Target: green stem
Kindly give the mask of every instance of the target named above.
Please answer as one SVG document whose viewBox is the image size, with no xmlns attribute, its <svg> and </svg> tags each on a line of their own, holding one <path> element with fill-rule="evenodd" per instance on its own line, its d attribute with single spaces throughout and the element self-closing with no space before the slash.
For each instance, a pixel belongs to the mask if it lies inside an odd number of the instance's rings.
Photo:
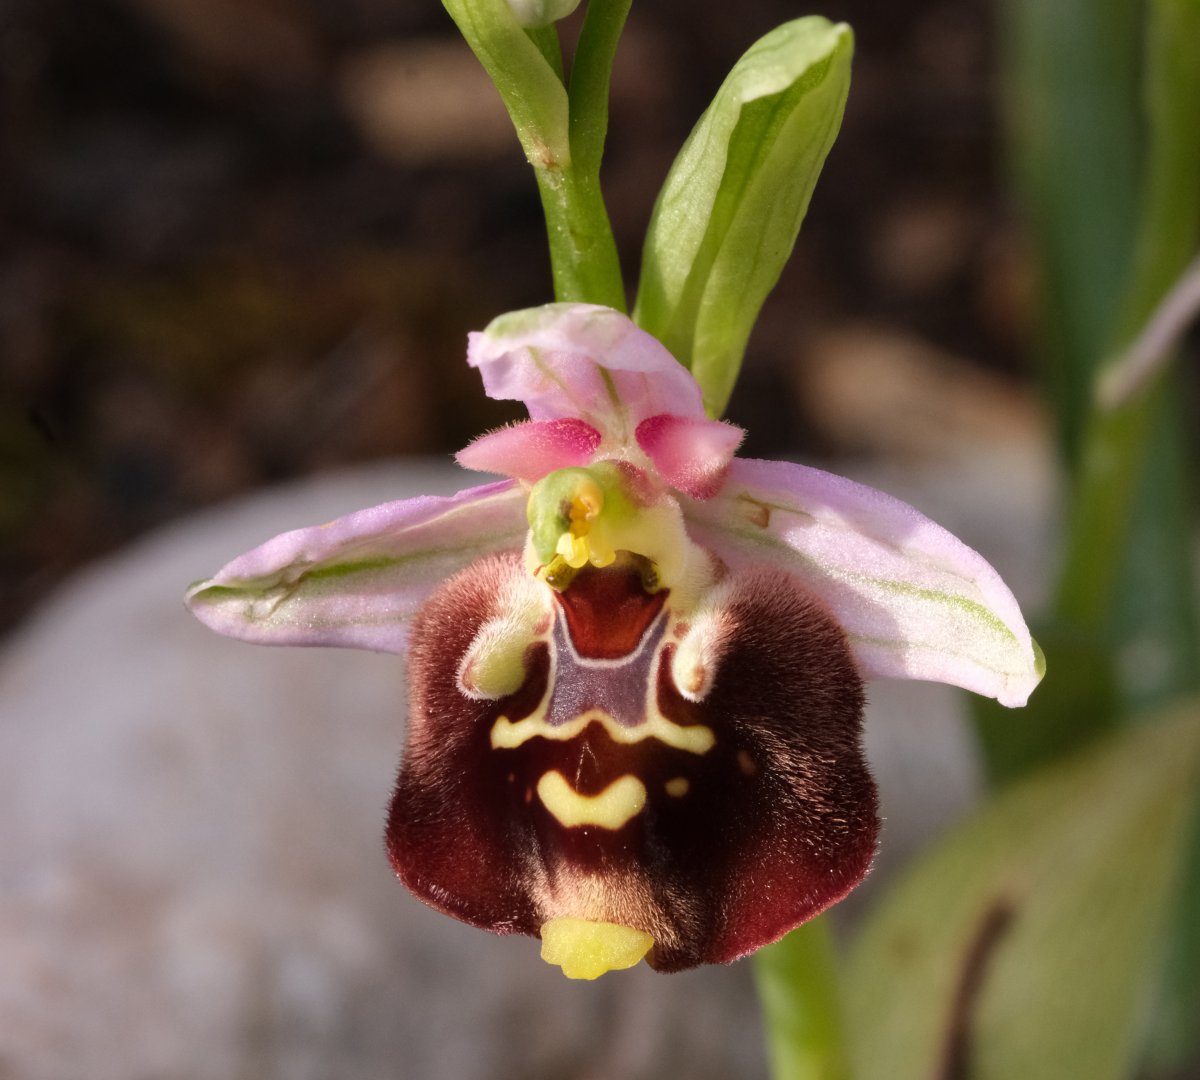
<svg viewBox="0 0 1200 1080">
<path fill-rule="evenodd" d="M 779 942 L 760 951 L 755 958 L 756 980 L 764 1015 L 772 1080 L 848 1080 L 850 1070 L 846 1049 L 838 974 L 838 955 L 827 918 L 821 917 L 795 929 Z"/>
<path fill-rule="evenodd" d="M 621 311 L 627 309 L 616 249 L 597 177 L 582 174 L 570 164 L 551 162 L 534 168 L 547 225 L 555 295 L 557 301 L 604 304 Z"/>
<path fill-rule="evenodd" d="M 573 62 L 569 89 L 570 111 L 570 139 L 573 158 L 577 167 L 598 176 L 608 125 L 608 107 L 611 76 L 617 46 L 633 0 L 590 0 Z"/>
<path fill-rule="evenodd" d="M 538 176 L 547 221 L 557 299 L 601 303 L 625 312 L 626 300 L 617 250 L 601 189 L 599 173 L 607 133 L 609 92 L 615 53 L 632 0 L 590 0 L 573 61 L 568 93 L 570 161 L 560 178 Z"/>
<path fill-rule="evenodd" d="M 526 32 L 503 0 L 442 0 L 446 8 L 500 92 L 537 181 L 546 221 L 556 300 L 605 304 L 623 311 L 627 307 L 618 257 L 599 183 L 599 167 L 607 126 L 607 100 L 612 60 L 629 5 L 628 0 L 592 0 L 581 33 L 570 95 L 563 83 L 561 58 L 555 29 Z"/>
</svg>

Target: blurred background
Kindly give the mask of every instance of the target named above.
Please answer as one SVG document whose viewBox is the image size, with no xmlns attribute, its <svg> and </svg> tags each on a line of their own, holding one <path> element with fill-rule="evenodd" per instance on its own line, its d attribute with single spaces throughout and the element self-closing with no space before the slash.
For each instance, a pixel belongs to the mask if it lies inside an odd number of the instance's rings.
<svg viewBox="0 0 1200 1080">
<path fill-rule="evenodd" d="M 534 943 L 486 936 L 428 912 L 392 882 L 378 839 L 403 727 L 403 671 L 391 656 L 251 649 L 208 633 L 181 610 L 183 586 L 273 533 L 391 498 L 462 486 L 450 456 L 478 432 L 519 415 L 519 407 L 488 401 L 464 361 L 466 335 L 502 312 L 551 300 L 551 281 L 536 188 L 497 96 L 439 4 L 403 0 L 0 0 L 0 635 L 0 1076 L 6 1080 L 377 1080 L 619 1080 L 763 1076 L 766 1066 L 750 963 L 663 979 L 644 969 L 578 987 L 540 963 Z M 1077 462 L 1094 365 L 1141 322 L 1194 249 L 1180 191 L 1159 229 L 1158 280 L 1130 274 L 1148 143 L 1139 112 L 1143 13 L 1168 1 L 829 0 L 814 8 L 776 0 L 637 0 L 617 56 L 604 189 L 631 288 L 655 195 L 680 145 L 737 56 L 776 24 L 811 11 L 852 23 L 858 41 L 848 109 L 790 263 L 756 328 L 728 416 L 748 428 L 747 455 L 824 462 L 909 500 L 983 551 L 1034 614 L 1054 587 L 1067 462 Z M 1198 365 L 1183 364 L 1148 428 L 1175 440 L 1145 473 L 1115 616 L 1059 601 L 1058 626 L 1037 626 L 1053 672 L 1025 712 L 967 723 L 965 697 L 948 687 L 895 682 L 872 685 L 866 736 L 888 818 L 877 872 L 837 915 L 860 918 L 901 863 L 979 803 L 985 779 L 1007 780 L 1198 684 L 1192 440 L 1200 403 Z M 1128 879 L 1127 861 L 1170 848 L 1160 821 L 1112 843 L 1129 814 L 1085 784 L 1076 802 L 1009 837 L 1028 903 L 1072 897 L 1035 952 L 1052 959 L 1059 938 L 1071 964 L 1045 967 L 1046 1001 L 1078 1003 L 1086 1045 L 1119 1026 L 1095 1009 L 1093 959 L 1119 938 L 1151 967 L 1155 943 L 1103 921 L 1117 881 L 1165 908 L 1168 872 Z M 1142 1075 L 1192 1080 L 1200 967 L 1197 906 L 1181 909 L 1169 948 L 1185 989 L 1119 1003 L 1132 1024 L 1165 1017 L 1178 1047 Z M 883 987 L 903 1046 L 911 1026 L 902 1005 L 942 1016 L 913 990 L 905 926 L 893 945 L 860 953 L 861 985 Z M 1063 893 L 1064 861 L 1026 839 L 1076 825 L 1113 858 Z M 1060 1019 L 1016 981 L 1011 999 L 1054 1035 Z M 1033 1054 L 1042 1067 L 993 1075 L 1072 1080 L 1049 1056 Z M 949 903 L 936 866 L 921 913 Z M 1181 108 L 1176 144 L 1192 146 L 1196 127 Z M 1136 982 L 1111 966 L 1108 989 Z M 1129 760 L 1147 789 L 1158 775 Z"/>
<path fill-rule="evenodd" d="M 447 456 L 484 428 L 517 415 L 514 407 L 488 402 L 463 362 L 466 335 L 503 311 L 550 300 L 550 278 L 536 189 L 495 93 L 439 5 L 398 0 L 7 0 L 0 7 L 0 296 L 0 626 L 10 628 L 73 569 L 169 519 L 252 488 L 351 462 L 414 454 Z M 1042 448 L 1028 352 L 1034 277 L 1003 174 L 994 10 L 983 0 L 917 0 L 901 5 L 829 0 L 820 12 L 853 23 L 858 44 L 849 106 L 794 256 L 755 333 L 730 417 L 751 429 L 747 453 L 760 456 L 885 456 L 889 461 Z M 654 197 L 676 151 L 737 55 L 771 26 L 809 10 L 781 0 L 748 0 L 738 5 L 661 0 L 636 4 L 619 52 L 604 183 L 630 286 Z"/>
</svg>

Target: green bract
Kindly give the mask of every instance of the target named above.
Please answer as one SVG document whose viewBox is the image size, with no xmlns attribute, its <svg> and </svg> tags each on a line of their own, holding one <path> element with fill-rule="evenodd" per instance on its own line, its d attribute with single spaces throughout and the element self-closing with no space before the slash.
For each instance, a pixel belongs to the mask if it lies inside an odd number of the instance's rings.
<svg viewBox="0 0 1200 1080">
<path fill-rule="evenodd" d="M 848 92 L 853 39 L 850 27 L 813 16 L 789 22 L 761 38 L 737 63 L 677 157 L 657 201 L 645 245 L 635 319 L 690 368 L 703 389 L 708 415 L 719 416 L 728 401 L 753 323 L 790 254 L 822 166 L 838 130 Z"/>
</svg>

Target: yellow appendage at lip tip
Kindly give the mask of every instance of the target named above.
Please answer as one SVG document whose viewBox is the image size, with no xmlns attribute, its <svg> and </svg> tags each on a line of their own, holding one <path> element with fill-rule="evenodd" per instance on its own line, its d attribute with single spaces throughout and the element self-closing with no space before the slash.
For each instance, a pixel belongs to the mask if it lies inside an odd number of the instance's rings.
<svg viewBox="0 0 1200 1080">
<path fill-rule="evenodd" d="M 611 970 L 622 970 L 635 966 L 648 952 L 655 942 L 650 935 L 631 927 L 613 923 L 593 921 L 570 917 L 561 917 L 550 920 L 541 927 L 541 958 L 548 963 L 561 967 L 565 976 L 572 979 L 592 980 Z"/>
</svg>

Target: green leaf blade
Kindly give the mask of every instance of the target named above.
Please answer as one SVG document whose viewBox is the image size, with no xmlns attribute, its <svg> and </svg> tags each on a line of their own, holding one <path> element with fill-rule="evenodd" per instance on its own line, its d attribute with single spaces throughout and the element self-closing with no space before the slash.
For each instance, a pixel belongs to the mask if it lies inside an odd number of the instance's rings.
<svg viewBox="0 0 1200 1080">
<path fill-rule="evenodd" d="M 645 244 L 635 320 L 661 340 L 698 377 L 710 415 L 720 416 L 731 392 L 755 318 L 790 255 L 821 168 L 839 128 L 849 86 L 853 38 L 848 26 L 813 16 L 787 23 L 759 40 L 736 64 L 676 159 L 658 198 Z"/>
<path fill-rule="evenodd" d="M 903 1080 L 969 1075 L 975 1080 L 1061 1080 L 1064 1076 L 1116 1080 L 1128 1074 L 1178 886 L 1200 773 L 1200 705 L 1194 702 L 1155 723 L 1133 730 L 1014 787 L 925 858 L 888 896 L 857 937 L 844 986 L 857 1075 Z"/>
</svg>

